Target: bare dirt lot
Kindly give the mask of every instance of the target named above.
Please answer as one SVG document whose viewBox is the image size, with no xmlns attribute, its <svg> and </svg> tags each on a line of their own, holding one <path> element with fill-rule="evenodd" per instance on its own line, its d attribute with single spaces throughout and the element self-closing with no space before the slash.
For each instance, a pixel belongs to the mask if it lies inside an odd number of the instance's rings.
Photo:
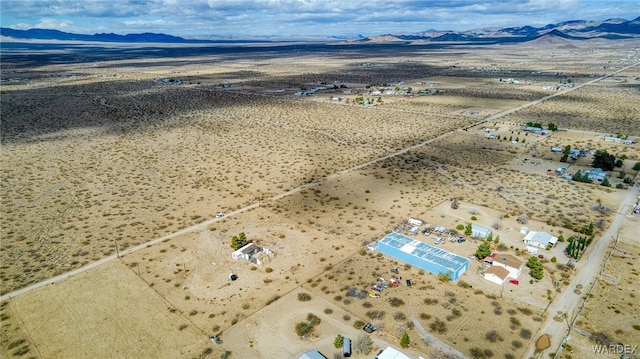
<svg viewBox="0 0 640 359">
<path fill-rule="evenodd" d="M 608 71 L 602 66 L 625 66 L 618 48 L 524 49 L 486 49 L 380 51 L 375 58 L 365 52 L 285 53 L 225 54 L 40 64 L 36 57 L 3 57 L 0 237 L 0 286 L 3 295 L 120 252 L 122 257 L 78 275 L 1 302 L 2 357 L 68 358 L 72 357 L 271 358 L 280 355 L 293 358 L 314 347 L 331 356 L 335 334 L 358 338 L 364 321 L 376 324 L 372 348 L 397 347 L 404 331 L 412 338 L 407 353 L 415 357 L 446 352 L 449 345 L 466 356 L 517 358 L 523 356 L 529 343 L 538 337 L 541 324 L 556 314 L 544 311 L 550 300 L 567 290 L 575 271 L 565 266 L 564 242 L 544 254 L 545 278 L 532 282 L 525 267 L 519 285 L 500 286 L 482 279 L 482 264 L 474 261 L 458 283 L 443 282 L 431 274 L 366 249 L 365 244 L 375 241 L 412 217 L 450 228 L 473 222 L 492 228 L 500 239 L 494 250 L 526 259 L 520 226 L 571 237 L 591 222 L 596 224 L 596 237 L 606 229 L 627 190 L 575 182 L 550 175 L 548 171 L 569 163 L 569 172 L 589 168 L 589 156 L 564 164 L 549 148 L 567 145 L 625 155 L 622 178 L 610 175 L 613 186 L 638 175 L 633 165 L 640 160 L 640 145 L 604 142 L 605 133 L 638 138 L 637 66 L 613 77 L 556 97 L 491 122 L 472 126 L 488 117 L 554 93 L 543 86 L 585 83 Z M 638 321 L 633 267 L 625 264 L 637 260 L 637 220 L 624 223 L 618 250 L 607 263 L 606 272 L 620 273 L 618 285 L 599 282 L 578 327 L 590 333 L 605 333 L 616 341 L 632 341 Z M 231 259 L 231 237 L 241 233 L 275 253 L 259 265 Z M 350 289 L 365 290 L 395 267 L 415 284 L 386 289 L 379 298 L 350 297 Z M 217 212 L 228 214 L 215 223 L 128 254 L 127 249 L 216 217 Z M 521 131 L 527 121 L 555 122 L 564 130 L 543 137 Z M 302 340 L 293 329 L 310 312 L 322 319 L 313 336 Z M 475 252 L 478 242 L 444 243 L 443 248 L 466 257 Z M 364 106 L 355 100 L 379 88 L 395 92 Z M 607 326 L 609 315 L 625 316 L 624 329 Z M 307 97 L 294 94 L 320 86 L 328 88 Z M 422 89 L 438 89 L 436 94 L 418 96 Z M 252 205 L 257 208 L 234 215 L 229 213 Z M 209 335 L 220 335 L 221 345 L 210 342 Z M 488 139 L 487 125 L 501 139 Z M 421 327 L 443 343 L 424 337 Z M 450 207 L 454 197 L 461 201 L 458 210 Z M 299 293 L 309 294 L 311 301 L 300 301 Z M 416 96 L 404 96 L 409 86 Z"/>
</svg>

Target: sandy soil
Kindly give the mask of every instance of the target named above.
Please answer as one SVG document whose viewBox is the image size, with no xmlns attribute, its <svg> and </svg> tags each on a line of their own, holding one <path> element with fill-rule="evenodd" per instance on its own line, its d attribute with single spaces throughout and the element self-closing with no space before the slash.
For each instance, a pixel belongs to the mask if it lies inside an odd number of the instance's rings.
<svg viewBox="0 0 640 359">
<path fill-rule="evenodd" d="M 490 350 L 493 357 L 520 357 L 542 323 L 556 314 L 543 311 L 556 292 L 552 284 L 562 278 L 559 290 L 564 292 L 572 271 L 545 261 L 545 279 L 530 284 L 526 272 L 519 286 L 500 287 L 482 279 L 478 262 L 461 278 L 470 288 L 441 282 L 434 276 L 366 251 L 362 245 L 378 239 L 412 216 L 450 228 L 471 222 L 472 209 L 479 225 L 497 226 L 504 252 L 518 254 L 523 247 L 517 219 L 526 215 L 529 228 L 569 236 L 591 221 L 606 229 L 612 215 L 594 209 L 597 204 L 615 209 L 624 191 L 549 177 L 546 171 L 563 165 L 549 147 L 569 145 L 627 154 L 623 169 L 632 178 L 638 175 L 631 167 L 640 160 L 640 147 L 601 142 L 602 132 L 636 135 L 640 108 L 632 104 L 638 68 L 499 119 L 495 124 L 503 141 L 487 139 L 481 126 L 469 127 L 474 122 L 549 94 L 543 87 L 570 78 L 577 83 L 587 82 L 612 63 L 621 65 L 619 49 L 536 49 L 444 50 L 432 53 L 390 54 L 292 54 L 283 66 L 283 54 L 256 54 L 256 58 L 217 55 L 164 59 L 124 60 L 27 67 L 3 58 L 2 111 L 0 273 L 3 294 L 67 271 L 197 223 L 259 202 L 259 207 L 198 230 L 126 255 L 114 262 L 2 303 L 2 357 L 219 357 L 230 350 L 232 357 L 272 357 L 283 350 L 291 357 L 315 347 L 330 356 L 335 333 L 358 336 L 357 321 L 373 321 L 382 328 L 373 337 L 376 347 L 397 346 L 404 330 L 412 339 L 408 354 L 427 356 L 434 350 L 422 340 L 411 319 L 417 320 L 440 340 L 469 356 L 473 348 Z M 330 98 L 367 96 L 374 87 L 401 81 L 414 89 L 437 88 L 439 94 L 409 99 L 399 96 L 384 97 L 381 104 L 366 107 Z M 240 232 L 276 253 L 260 267 L 231 259 L 230 238 Z M 365 289 L 395 266 L 416 284 L 387 290 L 380 299 L 347 298 L 348 288 Z M 599 133 L 560 132 L 544 138 L 521 133 L 521 123 L 550 119 L 562 127 Z M 598 287 L 593 296 L 625 314 L 631 326 L 637 312 L 626 302 L 633 292 L 623 289 L 615 299 Z M 311 311 L 323 318 L 316 339 L 297 339 L 292 326 Z M 341 172 L 451 131 L 453 135 L 359 169 Z M 292 93 L 337 81 L 354 90 L 346 95 L 339 88 L 300 98 Z M 630 257 L 611 257 L 611 271 L 623 271 L 624 263 L 638 255 L 632 242 L 619 244 Z M 593 308 L 581 329 L 594 332 L 607 321 Z M 445 243 L 444 248 L 465 256 L 475 251 L 477 243 Z M 633 338 L 634 329 L 601 328 L 619 340 Z M 544 254 L 546 259 L 563 257 L 561 245 Z M 587 157 L 571 164 L 570 170 L 588 168 Z M 214 345 L 207 336 L 222 333 L 223 345 Z M 311 295 L 312 301 L 301 303 L 296 299 L 301 290 Z M 619 279 L 634 289 L 633 271 Z M 489 322 L 498 333 L 494 343 L 488 339 Z M 310 183 L 305 189 L 280 198 L 276 196 Z M 624 236 L 630 237 L 638 223 L 629 222 Z M 450 202 L 457 197 L 462 207 L 452 211 Z M 521 84 L 500 82 L 506 78 L 521 78 Z M 432 330 L 441 321 L 447 329 L 441 332 Z M 232 271 L 240 277 L 235 283 L 227 279 Z M 392 297 L 405 302 L 394 308 Z M 519 138 L 515 146 L 506 137 Z"/>
</svg>

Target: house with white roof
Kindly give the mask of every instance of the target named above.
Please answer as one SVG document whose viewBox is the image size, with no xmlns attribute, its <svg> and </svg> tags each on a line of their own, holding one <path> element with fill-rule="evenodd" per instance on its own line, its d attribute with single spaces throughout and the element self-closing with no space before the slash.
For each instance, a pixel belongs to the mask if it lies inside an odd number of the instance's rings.
<svg viewBox="0 0 640 359">
<path fill-rule="evenodd" d="M 545 248 L 549 246 L 555 246 L 558 239 L 550 234 L 545 232 L 531 231 L 524 237 L 524 243 L 529 246 L 541 248 Z"/>
</svg>

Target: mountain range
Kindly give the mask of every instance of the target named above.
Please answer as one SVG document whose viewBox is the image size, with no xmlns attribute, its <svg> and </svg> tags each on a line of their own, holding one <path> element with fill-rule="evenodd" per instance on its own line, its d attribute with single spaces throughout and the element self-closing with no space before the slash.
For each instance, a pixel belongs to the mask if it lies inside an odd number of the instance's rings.
<svg viewBox="0 0 640 359">
<path fill-rule="evenodd" d="M 496 43 L 514 43 L 530 41 L 543 37 L 554 37 L 572 40 L 605 39 L 611 40 L 626 39 L 640 39 L 640 16 L 632 20 L 614 18 L 603 21 L 574 20 L 551 24 L 541 27 L 528 26 L 500 28 L 487 28 L 465 31 L 449 31 L 427 30 L 423 32 L 407 34 L 389 34 L 367 37 L 359 37 L 347 40 L 351 42 L 412 42 L 417 41 L 436 42 L 481 43 L 489 44 Z M 342 41 L 346 39 L 333 37 L 329 38 L 307 38 L 293 37 L 287 38 L 270 36 L 246 38 L 235 38 L 211 36 L 204 39 L 190 39 L 159 33 L 146 33 L 119 35 L 112 33 L 99 33 L 91 35 L 70 33 L 57 30 L 41 29 L 18 30 L 9 28 L 0 27 L 0 36 L 11 38 L 15 40 L 46 40 L 131 43 L 214 43 L 227 42 L 231 43 L 246 42 L 271 42 L 287 40 L 294 41 L 307 40 Z"/>
</svg>

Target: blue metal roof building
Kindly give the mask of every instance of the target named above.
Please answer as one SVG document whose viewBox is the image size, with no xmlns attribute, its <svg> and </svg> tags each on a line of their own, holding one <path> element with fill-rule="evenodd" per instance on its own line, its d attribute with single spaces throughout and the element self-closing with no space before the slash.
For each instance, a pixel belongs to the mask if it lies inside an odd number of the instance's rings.
<svg viewBox="0 0 640 359">
<path fill-rule="evenodd" d="M 407 237 L 395 232 L 391 232 L 378 241 L 378 251 L 425 270 L 434 274 L 450 273 L 450 279 L 453 281 L 457 280 L 465 271 L 469 269 L 469 260 L 460 256 L 417 240 Z"/>
</svg>

